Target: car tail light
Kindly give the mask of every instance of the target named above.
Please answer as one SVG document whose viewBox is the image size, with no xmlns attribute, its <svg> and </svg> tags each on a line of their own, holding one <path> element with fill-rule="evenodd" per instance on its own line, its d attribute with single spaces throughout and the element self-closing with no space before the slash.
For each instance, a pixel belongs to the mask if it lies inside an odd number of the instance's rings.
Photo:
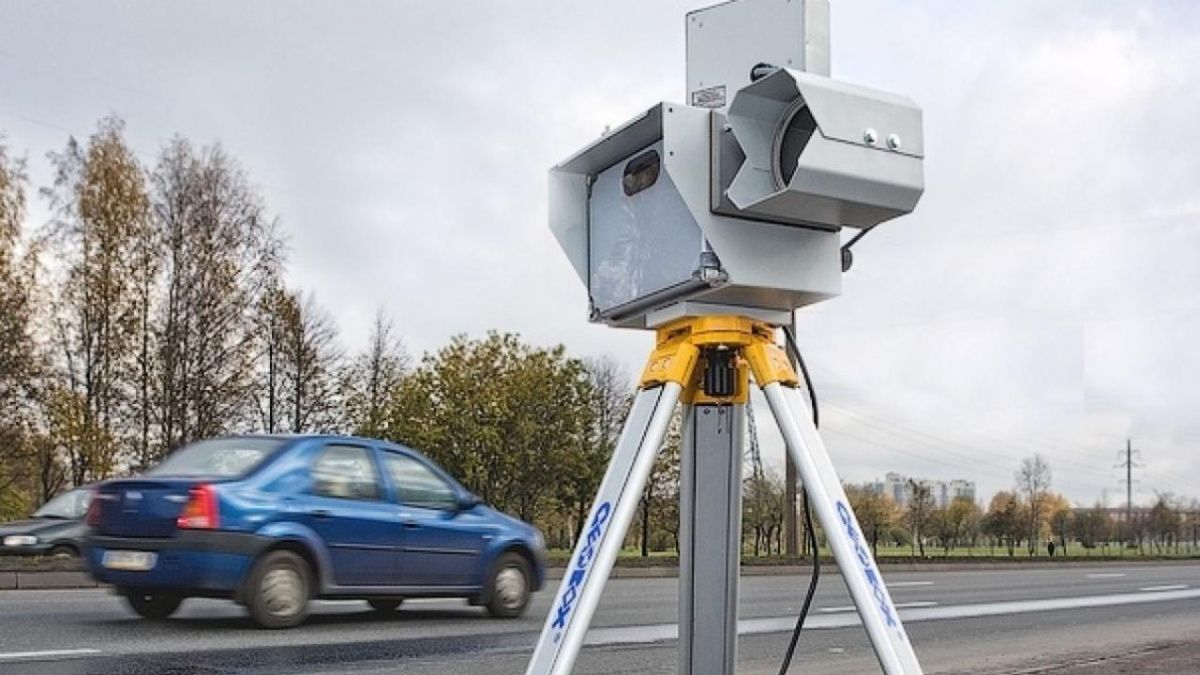
<svg viewBox="0 0 1200 675">
<path fill-rule="evenodd" d="M 101 518 L 101 502 L 99 489 L 93 489 L 86 513 L 85 521 L 88 526 L 92 528 L 99 527 Z"/>
<path fill-rule="evenodd" d="M 189 497 L 177 521 L 177 527 L 183 529 L 216 529 L 219 525 L 219 514 L 215 492 L 211 486 L 202 484 L 189 489 Z"/>
</svg>

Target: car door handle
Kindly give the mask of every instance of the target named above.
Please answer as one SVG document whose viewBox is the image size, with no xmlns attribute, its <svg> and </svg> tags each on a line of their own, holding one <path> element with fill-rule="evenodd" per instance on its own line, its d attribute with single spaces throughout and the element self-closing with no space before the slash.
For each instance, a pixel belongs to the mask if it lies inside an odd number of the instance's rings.
<svg viewBox="0 0 1200 675">
<path fill-rule="evenodd" d="M 407 529 L 419 529 L 420 525 L 415 520 L 409 519 L 403 520 L 403 526 Z"/>
<path fill-rule="evenodd" d="M 324 509 L 314 509 L 309 511 L 310 515 L 319 520 L 323 520 L 328 519 L 331 515 L 331 511 Z"/>
</svg>

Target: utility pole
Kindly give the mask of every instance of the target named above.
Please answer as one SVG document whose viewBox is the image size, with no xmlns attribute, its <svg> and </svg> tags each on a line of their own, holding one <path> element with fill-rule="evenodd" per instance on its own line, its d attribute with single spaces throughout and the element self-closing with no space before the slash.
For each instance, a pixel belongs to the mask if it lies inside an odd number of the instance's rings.
<svg viewBox="0 0 1200 675">
<path fill-rule="evenodd" d="M 1127 504 L 1126 509 L 1126 521 L 1132 529 L 1132 454 L 1131 439 L 1127 438 L 1126 457 L 1125 465 L 1126 471 Z"/>
<path fill-rule="evenodd" d="M 1128 529 L 1128 533 L 1129 543 L 1133 543 L 1135 539 L 1135 534 L 1133 520 L 1132 487 L 1133 482 L 1132 477 L 1132 469 L 1136 466 L 1141 466 L 1133 460 L 1134 455 L 1137 451 L 1132 448 L 1132 442 L 1130 438 L 1127 438 L 1126 447 L 1123 452 L 1124 458 L 1116 467 L 1125 469 L 1126 495 L 1125 522 Z"/>
</svg>

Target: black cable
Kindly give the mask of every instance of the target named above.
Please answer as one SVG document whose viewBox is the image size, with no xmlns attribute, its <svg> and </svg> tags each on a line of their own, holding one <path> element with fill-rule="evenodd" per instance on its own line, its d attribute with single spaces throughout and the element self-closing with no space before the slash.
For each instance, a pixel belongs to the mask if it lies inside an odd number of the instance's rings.
<svg viewBox="0 0 1200 675">
<path fill-rule="evenodd" d="M 782 675 L 786 675 L 792 661 L 797 644 L 812 603 L 820 574 L 820 559 L 807 491 L 803 489 L 803 513 L 809 542 L 813 555 L 813 566 L 809 586 L 779 672 Z"/>
<path fill-rule="evenodd" d="M 816 535 L 811 513 L 811 507 L 806 488 L 802 493 L 803 514 L 809 543 L 813 558 L 813 566 L 809 585 L 778 675 L 785 675 L 790 667 L 806 618 L 810 610 L 820 575 L 820 557 Z M 819 426 L 819 414 L 816 394 L 807 368 L 790 327 L 784 326 L 783 330 L 787 345 L 799 365 L 809 396 L 812 411 L 814 426 Z"/>
<path fill-rule="evenodd" d="M 843 251 L 847 251 L 872 230 L 873 230 L 875 226 L 871 226 L 862 229 L 845 244 L 841 247 Z"/>
<path fill-rule="evenodd" d="M 793 333 L 790 327 L 784 326 L 783 331 L 789 349 L 796 360 L 802 374 L 809 397 L 814 426 L 819 427 L 819 414 L 817 398 L 808 369 L 797 344 Z"/>
</svg>

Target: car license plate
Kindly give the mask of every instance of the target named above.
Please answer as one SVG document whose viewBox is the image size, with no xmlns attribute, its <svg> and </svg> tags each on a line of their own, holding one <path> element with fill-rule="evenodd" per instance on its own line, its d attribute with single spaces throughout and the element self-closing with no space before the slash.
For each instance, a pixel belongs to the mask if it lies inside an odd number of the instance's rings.
<svg viewBox="0 0 1200 675">
<path fill-rule="evenodd" d="M 101 564 L 108 569 L 128 571 L 146 571 L 154 568 L 157 560 L 157 554 L 152 552 L 130 551 L 119 551 L 111 550 L 105 552 Z"/>
</svg>

